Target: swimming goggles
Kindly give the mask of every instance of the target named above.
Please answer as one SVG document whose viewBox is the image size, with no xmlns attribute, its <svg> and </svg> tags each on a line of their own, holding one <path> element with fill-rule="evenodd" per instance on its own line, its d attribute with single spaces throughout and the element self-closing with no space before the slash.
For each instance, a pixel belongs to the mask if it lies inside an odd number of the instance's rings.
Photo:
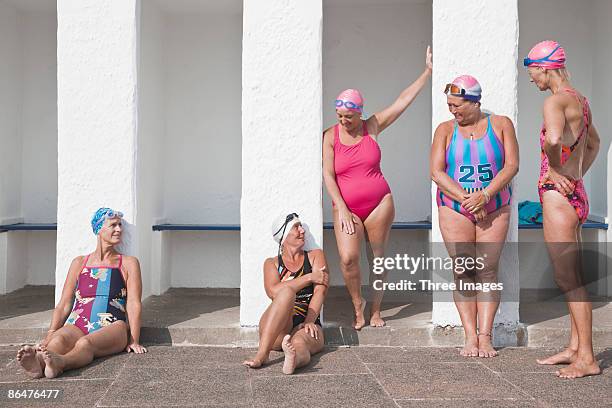
<svg viewBox="0 0 612 408">
<path fill-rule="evenodd" d="M 451 83 L 447 83 L 445 88 L 444 91 L 445 94 L 455 96 L 461 97 L 469 100 L 477 102 L 480 100 L 480 96 L 472 95 L 467 94 L 467 91 L 463 88 L 457 85 Z"/>
<path fill-rule="evenodd" d="M 557 63 L 561 63 L 565 61 L 563 60 L 553 60 L 549 58 L 562 46 L 559 45 L 555 48 L 554 48 L 552 52 L 546 56 L 542 58 L 536 59 L 531 59 L 528 57 L 524 58 L 524 66 L 527 67 L 532 64 L 535 63 L 548 62 Z"/>
<path fill-rule="evenodd" d="M 363 105 L 358 105 L 351 101 L 347 101 L 338 99 L 335 102 L 336 108 L 347 107 L 345 108 L 355 110 L 362 111 L 363 109 Z"/>
<path fill-rule="evenodd" d="M 281 253 L 281 249 L 282 241 L 287 225 L 294 219 L 299 217 L 300 216 L 296 213 L 292 213 L 288 215 L 287 216 L 284 223 L 283 224 L 273 235 L 275 238 L 280 232 L 281 234 L 279 241 L 278 251 L 278 255 L 280 258 Z M 281 232 L 282 229 L 282 234 Z"/>
</svg>

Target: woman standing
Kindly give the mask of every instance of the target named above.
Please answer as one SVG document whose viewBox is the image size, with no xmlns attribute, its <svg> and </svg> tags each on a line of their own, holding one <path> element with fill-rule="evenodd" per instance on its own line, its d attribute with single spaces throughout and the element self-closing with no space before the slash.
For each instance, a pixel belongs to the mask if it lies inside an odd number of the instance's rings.
<svg viewBox="0 0 612 408">
<path fill-rule="evenodd" d="M 556 372 L 559 377 L 574 378 L 599 374 L 601 370 L 593 355 L 592 336 L 592 306 L 581 280 L 580 254 L 581 226 L 587 218 L 589 210 L 588 199 L 582 179 L 596 158 L 601 140 L 595 128 L 587 99 L 571 85 L 565 66 L 565 51 L 556 41 L 543 41 L 533 47 L 524 62 L 531 80 L 541 91 L 548 91 L 552 94 L 544 100 L 543 117 L 544 121 L 540 132 L 541 164 L 538 191 L 543 210 L 544 236 L 553 265 L 556 283 L 566 295 L 571 319 L 571 335 L 569 345 L 564 351 L 542 360 L 538 360 L 538 364 L 570 364 Z"/>
<path fill-rule="evenodd" d="M 323 147 L 323 175 L 327 190 L 333 202 L 334 230 L 338 248 L 343 276 L 354 307 L 355 319 L 353 326 L 358 331 L 367 323 L 364 315 L 365 301 L 361 294 L 360 247 L 364 237 L 370 247 L 369 258 L 384 256 L 395 211 L 391 191 L 380 169 L 381 151 L 378 144 L 378 138 L 385 129 L 395 122 L 416 97 L 428 81 L 432 70 L 432 54 L 428 46 L 426 56 L 426 68 L 417 80 L 403 91 L 392 105 L 366 119 L 362 118 L 364 101 L 360 92 L 353 89 L 344 90 L 337 98 L 335 104 L 338 123 L 324 132 Z M 371 308 L 370 326 L 380 327 L 386 324 L 380 316 L 383 291 L 374 291 Z M 385 273 L 380 278 L 384 279 Z"/>
</svg>

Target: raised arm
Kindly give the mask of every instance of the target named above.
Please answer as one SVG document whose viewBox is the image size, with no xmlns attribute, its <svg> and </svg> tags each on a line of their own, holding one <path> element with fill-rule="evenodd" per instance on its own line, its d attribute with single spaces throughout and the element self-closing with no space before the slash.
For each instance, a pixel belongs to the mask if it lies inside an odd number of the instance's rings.
<svg viewBox="0 0 612 408">
<path fill-rule="evenodd" d="M 59 302 L 57 304 L 54 310 L 51 323 L 45 339 L 39 344 L 46 346 L 51 337 L 54 332 L 63 326 L 71 312 L 74 300 L 74 294 L 78 280 L 78 276 L 83 266 L 84 260 L 84 256 L 77 256 L 72 262 L 69 269 Z"/>
<path fill-rule="evenodd" d="M 311 284 L 319 284 L 327 286 L 329 282 L 329 277 L 325 270 L 321 271 L 313 269 L 312 273 L 304 275 L 298 278 L 286 281 L 281 281 L 274 258 L 268 258 L 264 263 L 264 287 L 267 295 L 270 299 L 274 300 L 279 290 L 285 287 L 289 287 L 296 293 L 305 287 Z"/>
<path fill-rule="evenodd" d="M 398 98 L 389 106 L 381 111 L 374 114 L 368 121 L 368 126 L 376 136 L 384 130 L 398 119 L 399 117 L 415 99 L 428 81 L 431 75 L 433 66 L 431 49 L 428 45 L 426 53 L 426 67 L 422 74 L 409 86 L 401 92 Z"/>
<path fill-rule="evenodd" d="M 333 146 L 334 140 L 334 129 L 330 128 L 324 133 L 323 142 L 323 176 L 326 188 L 339 213 L 339 218 L 341 225 L 341 230 L 348 234 L 353 234 L 355 231 L 354 223 L 357 221 L 353 219 L 352 214 L 343 199 L 336 181 L 336 177 L 334 167 L 334 150 Z"/>
<path fill-rule="evenodd" d="M 446 140 L 447 136 L 452 130 L 452 126 L 451 122 L 444 122 L 438 126 L 434 134 L 434 139 L 432 144 L 430 160 L 430 170 L 432 181 L 434 181 L 443 193 L 459 203 L 463 202 L 466 192 L 459 184 L 446 173 Z"/>
<path fill-rule="evenodd" d="M 130 332 L 130 336 L 126 350 L 128 352 L 133 351 L 137 353 L 147 352 L 145 348 L 141 346 L 139 341 L 141 326 L 141 308 L 142 286 L 141 271 L 139 262 L 137 258 L 129 256 L 124 256 L 123 268 L 127 273 L 127 279 L 126 283 L 127 289 L 127 302 L 126 309 Z"/>
</svg>

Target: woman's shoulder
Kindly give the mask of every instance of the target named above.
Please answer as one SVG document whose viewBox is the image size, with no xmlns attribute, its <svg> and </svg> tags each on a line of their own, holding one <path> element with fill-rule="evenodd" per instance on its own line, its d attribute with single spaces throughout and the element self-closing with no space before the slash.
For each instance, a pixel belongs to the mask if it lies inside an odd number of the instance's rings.
<svg viewBox="0 0 612 408">
<path fill-rule="evenodd" d="M 453 131 L 455 122 L 452 118 L 451 120 L 444 121 L 439 124 L 436 129 L 435 133 L 441 132 L 446 133 L 444 134 L 450 133 Z"/>
<path fill-rule="evenodd" d="M 509 125 L 513 126 L 513 122 L 512 121 L 508 116 L 502 115 L 490 114 L 489 117 L 493 126 L 498 127 L 505 127 Z"/>
<path fill-rule="evenodd" d="M 140 264 L 138 258 L 134 256 L 124 255 L 122 255 L 122 264 L 124 265 L 130 269 L 136 267 L 140 268 Z"/>
</svg>

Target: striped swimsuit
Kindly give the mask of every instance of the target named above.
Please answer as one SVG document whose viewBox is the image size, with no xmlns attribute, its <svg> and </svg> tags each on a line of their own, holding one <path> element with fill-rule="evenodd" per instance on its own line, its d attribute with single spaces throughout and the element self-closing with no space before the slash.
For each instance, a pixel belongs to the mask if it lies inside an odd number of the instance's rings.
<svg viewBox="0 0 612 408">
<path fill-rule="evenodd" d="M 74 325 L 86 335 L 94 332 L 119 320 L 126 321 L 126 314 L 127 288 L 121 270 L 123 256 L 119 255 L 119 266 L 87 266 L 89 255 L 85 258 L 84 266 L 79 274 L 75 294 L 75 299 L 72 311 L 65 323 Z"/>
<path fill-rule="evenodd" d="M 446 173 L 459 184 L 469 194 L 486 188 L 503 167 L 505 156 L 503 144 L 494 133 L 489 114 L 487 130 L 484 136 L 475 140 L 468 140 L 460 134 L 456 121 L 451 141 L 446 151 Z M 511 186 L 507 185 L 491 199 L 484 207 L 489 214 L 510 203 L 512 194 Z M 465 216 L 475 223 L 475 217 L 464 208 L 456 201 L 446 195 L 438 188 L 436 196 L 438 207 L 446 206 Z"/>
</svg>

